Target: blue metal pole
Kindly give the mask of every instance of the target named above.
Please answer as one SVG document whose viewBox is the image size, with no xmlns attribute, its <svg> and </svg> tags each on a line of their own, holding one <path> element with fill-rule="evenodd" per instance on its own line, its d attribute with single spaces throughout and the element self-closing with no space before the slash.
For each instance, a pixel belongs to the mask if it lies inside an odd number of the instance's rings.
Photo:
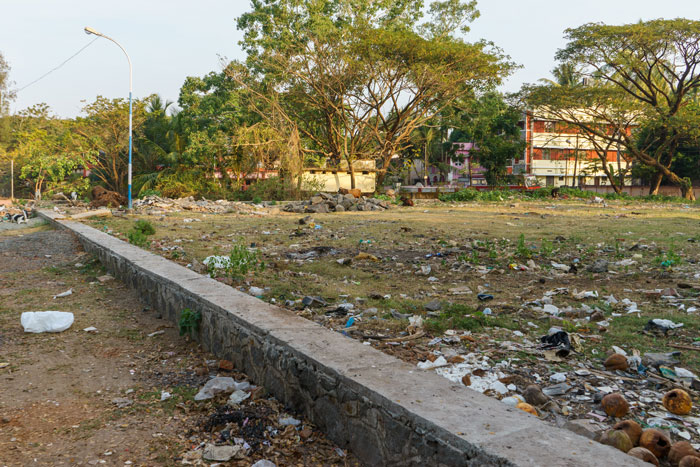
<svg viewBox="0 0 700 467">
<path fill-rule="evenodd" d="M 129 96 L 129 145 L 128 168 L 128 209 L 132 211 L 132 93 L 130 89 Z"/>
</svg>

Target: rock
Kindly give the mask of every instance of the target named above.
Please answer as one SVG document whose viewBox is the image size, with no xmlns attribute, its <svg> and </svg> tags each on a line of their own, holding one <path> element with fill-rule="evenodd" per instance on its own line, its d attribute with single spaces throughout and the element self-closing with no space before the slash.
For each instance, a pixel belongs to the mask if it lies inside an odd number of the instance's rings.
<svg viewBox="0 0 700 467">
<path fill-rule="evenodd" d="M 209 443 L 204 447 L 202 457 L 203 459 L 211 461 L 226 462 L 236 458 L 241 458 L 244 454 L 244 448 L 240 445 L 227 445 L 219 446 Z"/>
<path fill-rule="evenodd" d="M 362 194 L 361 190 L 354 188 L 356 189 L 347 189 L 341 188 L 338 193 L 345 195 L 346 197 L 351 196 L 354 198 L 358 198 L 356 199 L 362 198 Z"/>
<path fill-rule="evenodd" d="M 521 402 L 516 405 L 516 408 L 531 414 L 535 416 L 539 416 L 538 412 L 537 411 L 533 406 L 529 404 L 524 402 Z"/>
<path fill-rule="evenodd" d="M 556 385 L 545 387 L 547 388 L 542 389 L 543 394 L 547 396 L 557 396 L 566 394 L 572 387 L 566 383 L 561 383 Z"/>
<path fill-rule="evenodd" d="M 595 322 L 604 321 L 605 319 L 605 315 L 599 310 L 597 310 L 590 315 L 590 322 Z"/>
<path fill-rule="evenodd" d="M 578 434 L 592 440 L 596 439 L 596 438 L 600 431 L 600 427 L 590 420 L 588 419 L 576 419 L 567 421 L 563 428 Z"/>
<path fill-rule="evenodd" d="M 105 283 L 115 279 L 114 278 L 114 277 L 108 274 L 107 274 L 97 277 L 97 281 L 101 283 Z"/>
<path fill-rule="evenodd" d="M 621 394 L 617 393 L 613 393 L 605 396 L 601 401 L 601 405 L 606 414 L 619 418 L 624 417 L 629 411 L 629 404 L 626 400 Z"/>
<path fill-rule="evenodd" d="M 673 389 L 665 394 L 662 401 L 665 408 L 670 412 L 676 415 L 686 415 L 690 413 L 692 409 L 692 401 L 688 393 L 681 389 Z"/>
<path fill-rule="evenodd" d="M 680 361 L 673 357 L 680 355 L 680 352 L 671 352 L 667 353 L 645 353 L 643 357 L 643 362 L 645 366 L 657 368 L 660 366 L 672 366 L 678 364 Z"/>
<path fill-rule="evenodd" d="M 647 449 L 654 454 L 657 459 L 660 459 L 664 457 L 669 453 L 671 446 L 670 439 L 662 432 L 656 429 L 649 428 L 643 431 L 639 441 L 640 446 Z"/>
<path fill-rule="evenodd" d="M 428 311 L 437 311 L 441 309 L 442 305 L 440 301 L 436 299 L 435 299 L 425 304 L 425 309 Z"/>
<path fill-rule="evenodd" d="M 605 368 L 609 371 L 614 371 L 619 370 L 626 371 L 628 368 L 628 363 L 627 358 L 623 355 L 616 353 L 607 358 L 604 363 Z"/>
<path fill-rule="evenodd" d="M 700 455 L 693 447 L 689 442 L 685 441 L 679 441 L 672 445 L 668 455 L 669 462 L 674 466 L 678 465 L 684 457 L 690 456 L 699 457 Z"/>
<path fill-rule="evenodd" d="M 314 222 L 314 220 L 311 216 L 307 216 L 299 220 L 298 223 L 301 225 L 306 225 Z"/>
<path fill-rule="evenodd" d="M 324 197 L 319 196 L 315 196 L 310 199 L 312 205 L 315 205 L 320 204 L 324 202 Z"/>
<path fill-rule="evenodd" d="M 341 204 L 339 204 L 335 206 L 335 212 L 344 212 L 346 211 L 345 207 Z"/>
<path fill-rule="evenodd" d="M 634 446 L 632 442 L 628 436 L 624 431 L 614 430 L 608 430 L 601 436 L 600 442 L 607 445 L 612 446 L 626 453 L 631 450 Z"/>
<path fill-rule="evenodd" d="M 627 452 L 627 454 L 633 457 L 643 460 L 643 461 L 654 465 L 658 467 L 659 463 L 656 457 L 651 451 L 642 447 L 636 447 Z"/>
<path fill-rule="evenodd" d="M 469 374 L 465 374 L 462 378 L 461 380 L 464 385 L 468 387 L 469 386 L 471 385 L 471 379 Z"/>
<path fill-rule="evenodd" d="M 325 306 L 328 304 L 327 303 L 323 298 L 315 296 L 305 296 L 302 300 L 302 305 L 306 307 L 318 307 Z"/>
<path fill-rule="evenodd" d="M 613 429 L 623 431 L 627 434 L 634 445 L 638 445 L 641 435 L 642 431 L 642 427 L 636 422 L 632 420 L 625 420 L 620 422 L 613 426 Z"/>
<path fill-rule="evenodd" d="M 566 373 L 555 373 L 551 375 L 550 376 L 550 381 L 554 383 L 562 383 L 566 381 L 567 379 Z"/>
<path fill-rule="evenodd" d="M 528 385 L 523 393 L 523 396 L 528 403 L 534 406 L 539 406 L 543 405 L 549 401 L 549 398 L 544 394 L 539 386 L 535 385 Z"/>
<path fill-rule="evenodd" d="M 220 370 L 227 371 L 232 371 L 234 368 L 233 362 L 228 360 L 220 360 L 218 366 Z"/>
<path fill-rule="evenodd" d="M 598 259 L 593 263 L 586 268 L 586 271 L 593 273 L 604 273 L 608 271 L 609 262 L 607 260 L 603 259 Z"/>
</svg>

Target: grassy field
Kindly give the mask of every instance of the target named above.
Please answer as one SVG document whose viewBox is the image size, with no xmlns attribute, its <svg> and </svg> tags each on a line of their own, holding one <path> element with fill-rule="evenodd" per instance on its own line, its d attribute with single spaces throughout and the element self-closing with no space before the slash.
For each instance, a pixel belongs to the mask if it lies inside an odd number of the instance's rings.
<svg viewBox="0 0 700 467">
<path fill-rule="evenodd" d="M 700 209 L 694 205 L 617 201 L 604 206 L 569 200 L 460 203 L 423 202 L 412 208 L 395 207 L 385 212 L 349 212 L 306 216 L 279 212 L 279 206 L 268 208 L 265 215 L 212 214 L 189 212 L 156 212 L 88 221 L 95 227 L 125 239 L 140 219 L 149 221 L 156 233 L 138 241 L 144 248 L 268 301 L 420 367 L 433 365 L 441 375 L 506 402 L 527 394 L 526 388 L 533 383 L 552 393 L 548 402 L 537 405 L 539 417 L 560 425 L 568 418 L 594 418 L 603 429 L 616 423 L 602 411 L 599 398 L 610 392 L 623 393 L 630 403 L 629 417 L 643 425 L 667 429 L 674 441 L 685 439 L 700 444 L 697 380 L 692 386 L 673 375 L 679 367 L 700 375 Z M 683 423 L 660 404 L 665 391 L 684 386 L 697 407 Z M 567 356 L 542 348 L 541 339 L 560 330 L 566 331 L 572 350 Z M 603 361 L 615 352 L 625 352 L 630 363 L 627 370 L 607 370 Z M 209 269 L 202 262 L 211 255 L 229 256 L 231 266 L 227 271 Z M 678 352 L 663 369 L 646 354 Z M 651 319 L 666 319 L 680 328 L 664 331 L 648 327 Z M 562 393 L 558 388 L 563 374 L 566 382 Z"/>
<path fill-rule="evenodd" d="M 316 214 L 302 226 L 301 215 L 272 212 L 266 216 L 217 215 L 187 212 L 135 217 L 150 220 L 156 231 L 146 248 L 205 273 L 202 261 L 210 255 L 227 255 L 240 244 L 256 252 L 265 269 L 223 280 L 246 291 L 252 286 L 266 289 L 262 299 L 280 304 L 337 329 L 345 326 L 348 317 L 326 312 L 328 307 L 306 309 L 297 302 L 305 296 L 320 296 L 334 309 L 341 303 L 353 303 L 355 315 L 370 308 L 350 329 L 364 336 L 405 336 L 409 322 L 396 313 L 423 316 L 427 340 L 451 328 L 484 332 L 498 340 L 497 328 L 516 329 L 534 338 L 552 326 L 597 336 L 584 344 L 584 357 L 601 357 L 615 344 L 642 351 L 672 351 L 671 344 L 691 345 L 698 336 L 700 314 L 685 311 L 696 303 L 700 288 L 698 259 L 700 252 L 700 211 L 678 204 L 614 203 L 606 208 L 577 201 L 461 204 L 428 203 L 412 208 L 396 208 L 383 213 Z M 523 305 L 543 297 L 545 292 L 565 287 L 569 293 L 554 296 L 554 304 L 559 308 L 574 307 L 556 318 Z M 650 318 L 666 318 L 685 325 L 670 337 L 641 332 Z M 136 219 L 116 217 L 91 221 L 94 226 L 124 238 Z M 578 308 L 583 304 L 599 310 L 610 324 L 605 328 L 589 321 Z M 621 305 L 604 303 L 608 295 L 637 302 L 641 313 L 626 314 Z M 699 353 L 682 352 L 682 363 L 693 371 L 700 371 Z M 609 261 L 608 273 L 589 273 L 586 268 L 600 258 Z M 660 291 L 671 287 L 683 296 L 674 305 L 661 298 Z M 596 291 L 599 298 L 576 299 L 573 291 Z M 431 313 L 424 306 L 435 299 L 441 303 L 441 310 Z M 578 272 L 565 272 L 552 264 L 573 266 Z M 476 297 L 481 291 L 495 297 L 485 302 Z M 487 306 L 492 314 L 482 314 Z"/>
</svg>

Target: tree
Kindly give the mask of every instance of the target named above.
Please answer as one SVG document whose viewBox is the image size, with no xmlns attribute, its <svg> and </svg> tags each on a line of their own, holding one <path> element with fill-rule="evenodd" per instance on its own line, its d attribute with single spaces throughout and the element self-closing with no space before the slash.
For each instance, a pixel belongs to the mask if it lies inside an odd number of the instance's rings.
<svg viewBox="0 0 700 467">
<path fill-rule="evenodd" d="M 99 95 L 94 102 L 85 106 L 82 111 L 87 115 L 76 119 L 73 131 L 82 137 L 81 144 L 85 151 L 91 151 L 99 155 L 91 162 L 91 173 L 108 189 L 122 193 L 126 193 L 128 171 L 129 103 L 123 99 L 108 99 Z M 146 102 L 142 100 L 135 100 L 133 104 L 133 124 L 134 134 L 139 137 L 145 117 Z M 138 158 L 138 146 L 134 146 L 134 159 Z"/>
<path fill-rule="evenodd" d="M 9 78 L 10 66 L 1 53 L 0 54 L 0 117 L 6 116 L 9 112 L 9 105 L 15 96 L 14 92 L 10 88 L 12 83 Z"/>
<path fill-rule="evenodd" d="M 89 186 L 89 180 L 81 175 L 75 174 L 75 170 L 86 166 L 91 162 L 90 152 L 85 152 L 76 144 L 69 128 L 62 128 L 56 133 L 51 133 L 44 130 L 36 130 L 21 135 L 22 142 L 17 150 L 22 159 L 21 170 L 21 177 L 33 183 L 33 189 L 36 199 L 41 199 L 43 192 L 54 193 L 59 191 L 70 192 L 75 191 L 81 195 L 85 193 Z M 64 127 L 70 126 L 63 123 Z"/>
<path fill-rule="evenodd" d="M 8 144 L 8 140 L 10 137 L 9 119 L 7 118 L 9 114 L 9 105 L 15 96 L 14 92 L 10 89 L 11 83 L 9 76 L 10 70 L 10 66 L 4 58 L 1 52 L 0 54 L 0 150 Z"/>
<path fill-rule="evenodd" d="M 486 169 L 485 177 L 489 185 L 500 185 L 506 183 L 508 178 L 507 167 L 515 159 L 519 159 L 525 150 L 525 143 L 522 139 L 518 123 L 521 119 L 522 111 L 516 107 L 508 103 L 500 93 L 494 92 L 488 92 L 476 99 L 469 101 L 456 116 L 455 130 L 450 137 L 451 142 L 471 142 L 475 144 L 472 154 L 478 159 L 480 165 Z"/>
<path fill-rule="evenodd" d="M 378 161 L 378 183 L 382 183 L 392 160 L 409 146 L 413 132 L 455 101 L 477 89 L 495 84 L 512 69 L 512 64 L 497 49 L 486 43 L 468 44 L 454 35 L 467 29 L 466 24 L 478 16 L 474 3 L 452 0 L 432 2 L 429 10 L 430 20 L 423 21 L 425 14 L 420 0 L 320 0 L 267 0 L 253 2 L 253 10 L 239 18 L 238 25 L 245 35 L 242 44 L 248 55 L 245 69 L 240 66 L 230 68 L 231 76 L 253 92 L 268 110 L 272 107 L 301 135 L 304 152 L 320 154 L 334 161 L 346 160 L 352 172 L 352 161 L 370 156 Z"/>
<path fill-rule="evenodd" d="M 583 77 L 589 78 L 588 86 L 526 86 L 523 91 L 533 112 L 550 115 L 579 129 L 582 133 L 603 143 L 618 146 L 634 161 L 654 168 L 658 174 L 658 183 L 653 183 L 650 192 L 656 194 L 662 176 L 680 188 L 681 194 L 688 199 L 694 199 L 691 181 L 671 169 L 681 143 L 695 134 L 700 126 L 700 110 L 694 97 L 700 88 L 700 21 L 677 19 L 673 20 L 656 20 L 627 25 L 615 26 L 593 23 L 566 31 L 568 45 L 557 52 L 556 60 L 575 66 Z"/>
</svg>

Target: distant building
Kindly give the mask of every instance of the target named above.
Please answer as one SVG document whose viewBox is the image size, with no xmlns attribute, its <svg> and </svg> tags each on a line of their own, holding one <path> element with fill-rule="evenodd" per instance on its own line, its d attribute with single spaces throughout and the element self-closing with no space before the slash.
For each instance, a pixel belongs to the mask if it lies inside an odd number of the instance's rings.
<svg viewBox="0 0 700 467">
<path fill-rule="evenodd" d="M 592 142 L 577 129 L 560 121 L 533 116 L 530 112 L 526 112 L 521 122 L 522 135 L 528 144 L 522 161 L 517 161 L 514 166 L 514 174 L 521 171 L 536 177 L 540 185 L 553 187 L 560 186 L 610 186 L 609 180 L 602 169 L 602 163 Z M 605 154 L 607 167 L 611 165 L 615 173 L 625 171 L 624 186 L 632 185 L 630 171 L 631 165 L 617 147 L 609 147 Z"/>
</svg>

